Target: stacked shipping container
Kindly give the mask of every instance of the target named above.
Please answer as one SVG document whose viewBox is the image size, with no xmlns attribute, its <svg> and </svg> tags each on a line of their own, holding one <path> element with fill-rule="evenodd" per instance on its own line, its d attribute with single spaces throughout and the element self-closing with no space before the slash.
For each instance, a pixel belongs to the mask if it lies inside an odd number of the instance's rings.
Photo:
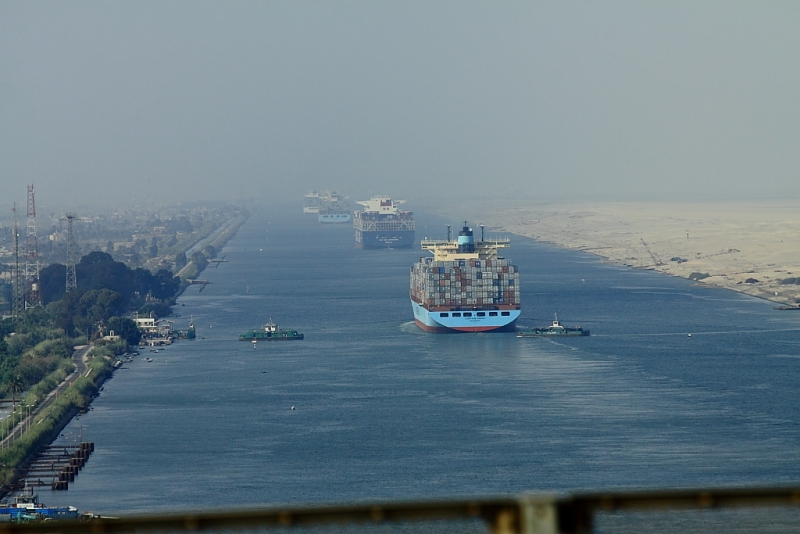
<svg viewBox="0 0 800 534">
<path fill-rule="evenodd" d="M 520 301 L 519 274 L 517 267 L 508 260 L 499 258 L 444 261 L 437 261 L 429 257 L 424 257 L 412 267 L 410 277 L 410 298 L 430 311 L 469 309 L 519 309 Z"/>
</svg>

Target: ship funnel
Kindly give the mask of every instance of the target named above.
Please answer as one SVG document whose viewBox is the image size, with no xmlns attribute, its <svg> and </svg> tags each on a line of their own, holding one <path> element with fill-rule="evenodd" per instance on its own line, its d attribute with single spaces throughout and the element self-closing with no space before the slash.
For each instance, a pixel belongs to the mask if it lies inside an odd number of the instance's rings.
<svg viewBox="0 0 800 534">
<path fill-rule="evenodd" d="M 458 238 L 458 253 L 470 253 L 475 251 L 474 239 L 472 230 L 468 227 L 465 220 L 464 226 L 459 233 Z"/>
</svg>

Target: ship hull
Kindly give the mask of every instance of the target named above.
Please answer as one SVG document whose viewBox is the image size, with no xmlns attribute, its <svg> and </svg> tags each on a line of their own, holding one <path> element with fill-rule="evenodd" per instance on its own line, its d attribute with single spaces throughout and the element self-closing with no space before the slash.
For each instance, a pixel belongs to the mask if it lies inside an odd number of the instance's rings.
<svg viewBox="0 0 800 534">
<path fill-rule="evenodd" d="M 410 248 L 414 245 L 415 237 L 415 230 L 363 231 L 356 228 L 355 235 L 356 246 L 359 248 L 369 249 L 404 248 Z"/>
<path fill-rule="evenodd" d="M 565 336 L 590 336 L 590 331 L 579 328 L 568 328 L 561 332 L 555 332 L 546 328 L 533 328 L 535 329 L 520 331 L 517 335 L 517 337 L 542 337 Z"/>
<path fill-rule="evenodd" d="M 293 340 L 300 340 L 304 339 L 304 335 L 300 333 L 295 333 L 281 334 L 281 333 L 270 335 L 260 333 L 254 334 L 249 333 L 240 335 L 238 339 L 241 341 L 270 341 Z"/>
<path fill-rule="evenodd" d="M 351 216 L 349 212 L 345 213 L 318 213 L 318 219 L 319 223 L 324 224 L 334 224 L 347 223 L 351 221 Z"/>
<path fill-rule="evenodd" d="M 415 324 L 421 329 L 427 332 L 438 333 L 473 332 L 507 331 L 515 329 L 515 323 L 520 314 L 520 310 L 491 310 L 478 308 L 467 310 L 442 312 L 436 311 L 430 311 L 420 304 L 411 299 Z"/>
</svg>

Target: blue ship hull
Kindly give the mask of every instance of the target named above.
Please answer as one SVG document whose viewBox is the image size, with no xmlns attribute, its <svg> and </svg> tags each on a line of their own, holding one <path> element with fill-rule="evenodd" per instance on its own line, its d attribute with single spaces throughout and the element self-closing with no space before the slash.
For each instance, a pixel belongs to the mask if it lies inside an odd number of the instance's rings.
<svg viewBox="0 0 800 534">
<path fill-rule="evenodd" d="M 430 311 L 415 301 L 411 300 L 415 322 L 419 328 L 428 332 L 446 333 L 451 332 L 477 332 L 513 330 L 515 322 L 520 314 L 520 310 L 473 309 L 456 311 Z"/>
<path fill-rule="evenodd" d="M 355 233 L 356 246 L 359 248 L 369 249 L 404 248 L 410 248 L 414 245 L 415 237 L 415 230 L 381 231 L 362 231 L 356 228 Z"/>
<path fill-rule="evenodd" d="M 343 213 L 318 213 L 318 219 L 319 223 L 328 224 L 347 223 L 351 221 L 351 216 L 349 212 Z"/>
</svg>

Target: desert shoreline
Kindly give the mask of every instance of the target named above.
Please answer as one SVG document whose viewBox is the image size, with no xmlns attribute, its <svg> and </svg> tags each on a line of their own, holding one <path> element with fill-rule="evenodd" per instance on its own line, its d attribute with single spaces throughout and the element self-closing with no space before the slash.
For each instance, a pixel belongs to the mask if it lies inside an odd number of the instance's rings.
<svg viewBox="0 0 800 534">
<path fill-rule="evenodd" d="M 473 213 L 472 225 L 484 224 L 494 233 L 511 233 L 563 248 L 587 252 L 613 264 L 658 272 L 694 280 L 699 284 L 727 289 L 770 301 L 783 306 L 797 306 L 800 299 L 800 202 L 785 201 L 761 202 L 698 202 L 690 203 L 656 202 L 643 203 L 605 202 L 574 204 L 526 205 L 520 203 L 492 202 L 470 205 L 468 212 Z"/>
</svg>

